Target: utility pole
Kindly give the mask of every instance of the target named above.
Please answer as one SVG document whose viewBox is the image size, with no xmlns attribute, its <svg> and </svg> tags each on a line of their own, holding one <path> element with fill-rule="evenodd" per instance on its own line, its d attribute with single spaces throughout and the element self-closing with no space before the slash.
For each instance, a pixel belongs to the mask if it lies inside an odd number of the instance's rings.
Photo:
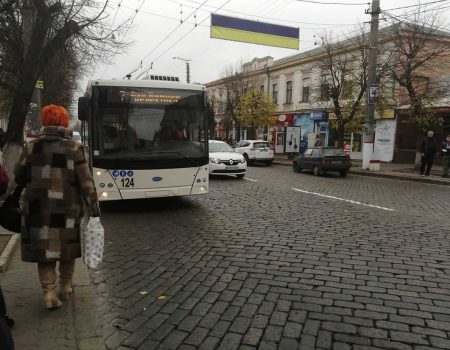
<svg viewBox="0 0 450 350">
<path fill-rule="evenodd" d="M 364 145 L 363 150 L 363 159 L 362 168 L 367 170 L 370 166 L 370 162 L 373 158 L 374 152 L 374 127 L 375 121 L 374 121 L 376 97 L 371 93 L 378 91 L 379 92 L 374 84 L 378 83 L 377 81 L 376 72 L 378 49 L 378 32 L 380 8 L 380 0 L 372 0 L 371 10 L 366 11 L 367 14 L 371 14 L 371 25 L 369 37 L 368 64 L 367 104 L 364 126 L 364 130 L 363 141 Z"/>
<path fill-rule="evenodd" d="M 192 60 L 178 57 L 173 57 L 173 59 L 178 59 L 184 61 L 186 64 L 186 79 L 187 83 L 190 83 L 190 61 Z"/>
</svg>

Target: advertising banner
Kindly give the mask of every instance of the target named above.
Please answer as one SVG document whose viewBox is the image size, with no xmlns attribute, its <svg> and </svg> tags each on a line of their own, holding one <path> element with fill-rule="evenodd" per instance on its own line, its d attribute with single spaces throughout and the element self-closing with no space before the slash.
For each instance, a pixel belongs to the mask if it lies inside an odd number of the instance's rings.
<svg viewBox="0 0 450 350">
<path fill-rule="evenodd" d="M 394 146 L 396 130 L 396 120 L 378 120 L 376 123 L 375 135 L 374 152 L 374 159 L 380 160 L 386 162 L 390 162 L 393 160 L 394 152 Z"/>
<path fill-rule="evenodd" d="M 286 127 L 285 151 L 287 153 L 297 153 L 301 150 L 300 149 L 301 127 Z"/>
<path fill-rule="evenodd" d="M 275 145 L 275 153 L 280 154 L 280 153 L 284 153 L 284 148 L 285 144 L 284 139 L 285 133 L 282 131 L 276 131 L 275 138 L 276 136 Z"/>
</svg>

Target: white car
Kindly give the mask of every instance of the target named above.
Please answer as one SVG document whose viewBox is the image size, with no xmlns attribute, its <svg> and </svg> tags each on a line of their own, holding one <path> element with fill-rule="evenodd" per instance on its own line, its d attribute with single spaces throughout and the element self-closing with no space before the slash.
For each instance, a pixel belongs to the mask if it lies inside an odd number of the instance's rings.
<svg viewBox="0 0 450 350">
<path fill-rule="evenodd" d="M 224 142 L 213 140 L 209 140 L 209 175 L 232 175 L 238 178 L 242 178 L 246 175 L 247 166 L 245 158 L 240 154 L 235 152 L 231 146 Z"/>
<path fill-rule="evenodd" d="M 245 157 L 248 164 L 252 164 L 254 162 L 259 162 L 264 163 L 267 165 L 271 165 L 274 159 L 274 151 L 271 146 L 269 142 L 262 140 L 242 140 L 234 146 L 235 151 L 241 154 Z"/>
</svg>

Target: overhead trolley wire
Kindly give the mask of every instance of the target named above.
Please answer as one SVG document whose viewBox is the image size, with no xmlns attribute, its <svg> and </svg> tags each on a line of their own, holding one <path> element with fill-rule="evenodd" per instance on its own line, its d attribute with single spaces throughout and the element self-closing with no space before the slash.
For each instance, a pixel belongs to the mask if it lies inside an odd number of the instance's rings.
<svg viewBox="0 0 450 350">
<path fill-rule="evenodd" d="M 140 61 L 136 68 L 131 71 L 128 75 L 130 75 L 134 73 L 142 66 L 142 62 L 148 57 L 160 46 L 180 27 L 184 24 L 186 20 L 190 18 L 193 14 L 195 14 L 197 10 L 205 4 L 205 3 L 210 0 L 205 0 L 197 9 L 193 11 L 177 26 L 167 35 L 142 59 Z M 150 68 L 153 63 L 153 61 L 150 66 Z M 196 27 L 197 26 L 193 27 L 196 28 Z"/>
<path fill-rule="evenodd" d="M 355 24 L 349 23 L 325 23 L 311 22 L 291 20 L 264 16 L 258 15 L 254 13 L 250 13 L 228 9 L 223 9 L 222 11 L 236 14 L 244 16 L 248 16 L 254 18 L 262 19 L 281 22 L 310 25 L 325 25 L 333 27 L 340 26 L 349 26 Z M 195 7 L 183 4 L 176 0 L 169 0 L 172 2 L 177 4 L 181 4 L 184 6 L 193 8 Z M 217 7 L 210 5 L 206 5 L 203 7 L 208 7 L 214 9 L 216 12 L 218 9 Z M 205 10 L 201 9 L 201 11 L 209 12 L 209 10 Z M 198 4 L 198 2 L 189 0 L 192 2 Z"/>
<path fill-rule="evenodd" d="M 370 5 L 370 2 L 356 3 L 337 2 L 324 2 L 312 0 L 295 0 L 301 2 L 317 4 L 326 5 L 333 5 L 352 6 L 360 6 L 365 5 L 363 6 Z"/>
<path fill-rule="evenodd" d="M 420 3 L 415 5 L 411 5 L 394 8 L 386 9 L 382 11 L 391 11 L 395 10 L 408 8 L 415 7 L 422 7 L 433 4 L 445 2 L 450 1 L 448 0 L 438 0 L 434 1 L 425 3 Z"/>
<path fill-rule="evenodd" d="M 174 43 L 170 46 L 152 61 L 151 64 L 146 67 L 138 76 L 139 77 L 144 74 L 149 70 L 150 70 L 154 62 L 164 55 L 167 52 L 180 42 L 182 40 L 193 31 L 196 27 L 193 27 Z M 219 7 L 216 11 L 220 10 L 222 8 L 228 4 L 231 0 L 227 0 L 224 4 Z M 211 17 L 209 16 L 208 16 L 202 20 L 199 24 L 201 24 Z"/>
</svg>

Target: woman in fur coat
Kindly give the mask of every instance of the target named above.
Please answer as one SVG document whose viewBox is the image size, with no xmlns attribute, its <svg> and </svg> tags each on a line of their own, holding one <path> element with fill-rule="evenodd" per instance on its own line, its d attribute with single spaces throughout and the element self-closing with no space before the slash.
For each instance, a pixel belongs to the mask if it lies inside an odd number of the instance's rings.
<svg viewBox="0 0 450 350">
<path fill-rule="evenodd" d="M 83 146 L 72 139 L 72 133 L 67 129 L 69 122 L 68 112 L 62 106 L 50 105 L 43 108 L 41 114 L 43 128 L 37 138 L 27 143 L 16 168 L 15 175 L 16 184 L 25 186 L 21 233 L 21 244 L 22 260 L 28 262 L 36 262 L 38 266 L 39 277 L 44 295 L 44 303 L 47 309 L 59 308 L 62 304 L 56 293 L 56 262 L 59 261 L 60 284 L 60 298 L 65 301 L 72 293 L 72 277 L 74 269 L 75 259 L 81 256 L 80 231 L 80 225 L 83 214 L 83 203 L 92 217 L 100 216 L 97 195 L 91 173 L 86 158 Z"/>
</svg>

